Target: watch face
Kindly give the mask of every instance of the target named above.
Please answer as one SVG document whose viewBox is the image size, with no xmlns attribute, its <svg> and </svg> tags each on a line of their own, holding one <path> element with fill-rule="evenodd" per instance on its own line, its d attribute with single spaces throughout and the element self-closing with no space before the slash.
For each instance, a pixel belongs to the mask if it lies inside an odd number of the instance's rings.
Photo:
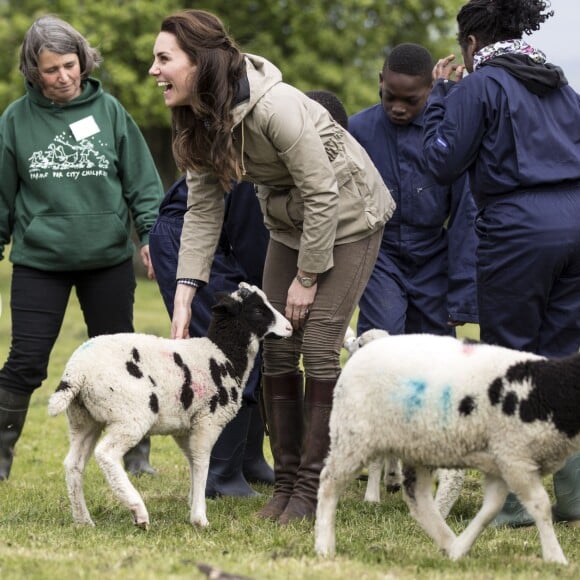
<svg viewBox="0 0 580 580">
<path fill-rule="evenodd" d="M 303 277 L 297 276 L 297 278 L 300 283 L 303 287 L 308 288 L 312 287 L 315 283 L 315 281 L 313 278 L 305 276 Z"/>
</svg>

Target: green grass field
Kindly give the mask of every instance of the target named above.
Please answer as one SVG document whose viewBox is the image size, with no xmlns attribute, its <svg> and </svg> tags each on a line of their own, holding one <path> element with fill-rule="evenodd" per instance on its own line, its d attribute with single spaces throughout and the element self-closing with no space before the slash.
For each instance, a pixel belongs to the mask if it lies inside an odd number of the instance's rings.
<svg viewBox="0 0 580 580">
<path fill-rule="evenodd" d="M 205 578 L 197 567 L 202 562 L 231 573 L 259 579 L 355 579 L 467 578 L 471 580 L 499 578 L 580 578 L 580 531 L 557 525 L 557 535 L 571 564 L 567 567 L 543 564 L 536 527 L 517 530 L 486 530 L 467 558 L 455 563 L 442 556 L 409 515 L 399 494 L 390 495 L 377 505 L 363 503 L 365 482 L 354 481 L 340 502 L 337 518 L 337 559 L 326 561 L 315 556 L 313 549 L 313 525 L 305 522 L 284 528 L 258 519 L 253 515 L 267 501 L 268 487 L 256 487 L 263 495 L 249 499 L 224 498 L 208 502 L 209 529 L 194 529 L 188 522 L 188 472 L 185 461 L 171 438 L 153 438 L 152 461 L 159 475 L 135 480 L 150 512 L 151 526 L 147 533 L 134 528 L 129 513 L 113 498 L 93 458 L 88 465 L 85 481 L 87 502 L 97 526 L 89 529 L 72 525 L 62 463 L 68 448 L 66 417 L 48 418 L 45 403 L 57 384 L 68 356 L 86 337 L 76 298 L 72 300 L 52 358 L 47 381 L 34 395 L 24 432 L 19 442 L 11 478 L 0 484 L 0 579 L 158 579 Z M 154 282 L 139 280 L 135 316 L 137 331 L 168 335 L 169 322 Z M 448 518 L 454 531 L 462 531 L 482 501 L 477 473 L 470 472 L 461 497 Z M 8 306 L 9 264 L 0 261 L 0 288 L 5 308 L 0 320 L 0 358 L 3 363 L 9 346 L 10 326 Z M 469 327 L 464 332 L 476 338 L 477 327 Z"/>
</svg>

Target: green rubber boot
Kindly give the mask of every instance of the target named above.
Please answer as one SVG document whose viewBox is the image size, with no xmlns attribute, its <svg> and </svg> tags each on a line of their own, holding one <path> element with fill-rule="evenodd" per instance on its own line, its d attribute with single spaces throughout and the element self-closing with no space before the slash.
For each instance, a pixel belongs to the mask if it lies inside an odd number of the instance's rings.
<svg viewBox="0 0 580 580">
<path fill-rule="evenodd" d="M 513 528 L 524 527 L 534 525 L 534 520 L 520 502 L 516 495 L 510 492 L 507 497 L 501 511 L 490 524 L 493 527 L 508 527 Z"/>
<path fill-rule="evenodd" d="M 556 503 L 552 508 L 553 519 L 557 522 L 568 522 L 570 526 L 580 527 L 580 454 L 576 454 L 569 458 L 564 467 L 553 475 L 554 490 L 556 498 Z"/>
</svg>

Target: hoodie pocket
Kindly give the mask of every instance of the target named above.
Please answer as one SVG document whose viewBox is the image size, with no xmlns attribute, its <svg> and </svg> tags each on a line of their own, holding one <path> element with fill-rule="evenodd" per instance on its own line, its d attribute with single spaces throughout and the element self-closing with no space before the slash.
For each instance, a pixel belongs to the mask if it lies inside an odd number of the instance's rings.
<svg viewBox="0 0 580 580">
<path fill-rule="evenodd" d="M 118 216 L 114 211 L 90 214 L 43 215 L 34 217 L 24 233 L 22 241 L 22 254 L 28 262 L 40 263 L 50 270 L 85 269 L 108 266 L 118 262 L 132 254 L 133 244 L 128 231 Z"/>
</svg>

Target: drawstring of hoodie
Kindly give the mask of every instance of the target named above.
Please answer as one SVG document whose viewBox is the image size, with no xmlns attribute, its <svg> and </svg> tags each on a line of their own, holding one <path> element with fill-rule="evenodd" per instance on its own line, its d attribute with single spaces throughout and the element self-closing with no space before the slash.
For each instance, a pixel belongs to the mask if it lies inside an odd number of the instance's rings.
<svg viewBox="0 0 580 580">
<path fill-rule="evenodd" d="M 246 174 L 246 170 L 244 162 L 244 150 L 245 136 L 244 127 L 244 123 L 242 120 L 241 127 L 241 161 L 242 175 L 245 176 Z"/>
</svg>

